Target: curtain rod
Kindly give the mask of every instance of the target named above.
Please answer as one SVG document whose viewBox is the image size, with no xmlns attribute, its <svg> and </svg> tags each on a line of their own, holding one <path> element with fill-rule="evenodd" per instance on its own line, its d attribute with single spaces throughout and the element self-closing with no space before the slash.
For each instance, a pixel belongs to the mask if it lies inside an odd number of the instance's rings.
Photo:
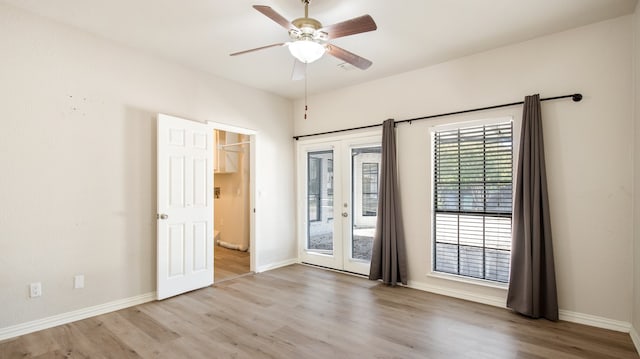
<svg viewBox="0 0 640 359">
<path fill-rule="evenodd" d="M 487 110 L 524 104 L 524 100 L 519 102 L 516 102 L 504 104 L 472 109 L 426 116 L 403 120 L 395 121 L 396 125 L 400 123 L 410 123 L 414 121 L 422 120 L 454 115 Z M 299 138 L 308 137 L 350 131 L 382 126 L 382 124 L 376 124 L 351 128 L 330 131 L 310 134 L 294 136 L 292 137 L 297 141 Z M 575 102 L 581 101 L 583 97 L 580 93 L 573 94 L 540 99 L 540 101 L 547 101 L 567 98 L 571 98 Z"/>
</svg>

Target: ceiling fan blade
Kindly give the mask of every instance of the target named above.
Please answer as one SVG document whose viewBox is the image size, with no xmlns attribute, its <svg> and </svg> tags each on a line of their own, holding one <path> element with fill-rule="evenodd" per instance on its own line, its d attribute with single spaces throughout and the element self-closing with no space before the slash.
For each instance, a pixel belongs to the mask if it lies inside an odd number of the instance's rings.
<svg viewBox="0 0 640 359">
<path fill-rule="evenodd" d="M 251 49 L 238 52 L 230 54 L 230 56 L 234 56 L 241 55 L 247 53 L 265 49 L 273 47 L 282 46 L 286 45 L 286 43 L 276 43 L 278 44 L 273 44 L 256 48 Z"/>
<path fill-rule="evenodd" d="M 292 73 L 292 81 L 297 81 L 305 79 L 306 75 L 306 72 L 307 64 L 300 61 L 296 59 L 294 59 L 294 63 Z"/>
<path fill-rule="evenodd" d="M 341 48 L 330 43 L 327 47 L 327 53 L 350 64 L 363 70 L 367 69 L 372 65 L 371 61 Z"/>
<path fill-rule="evenodd" d="M 320 30 L 327 33 L 329 39 L 333 39 L 365 32 L 377 30 L 377 26 L 373 19 L 370 15 L 364 15 L 359 17 L 355 18 L 331 25 L 325 27 Z"/>
<path fill-rule="evenodd" d="M 262 5 L 253 5 L 255 9 L 263 14 L 286 29 L 289 30 L 294 29 L 298 29 L 292 23 L 274 10 L 271 7 Z"/>
</svg>

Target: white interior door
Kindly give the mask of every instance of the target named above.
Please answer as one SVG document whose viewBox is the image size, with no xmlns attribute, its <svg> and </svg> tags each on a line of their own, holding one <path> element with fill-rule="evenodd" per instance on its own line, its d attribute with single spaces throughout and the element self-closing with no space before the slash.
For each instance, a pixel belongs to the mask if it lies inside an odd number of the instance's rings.
<svg viewBox="0 0 640 359">
<path fill-rule="evenodd" d="M 158 114 L 158 130 L 157 147 L 158 164 L 157 183 L 158 188 L 157 281 L 157 298 L 162 299 L 196 289 L 211 285 L 213 280 L 213 133 L 207 125 L 166 115 Z"/>
<path fill-rule="evenodd" d="M 302 262 L 368 275 L 371 256 L 371 251 L 377 215 L 377 196 L 381 155 L 380 134 L 373 135 L 369 134 L 329 140 L 301 141 L 298 145 L 298 223 L 300 243 L 300 258 Z"/>
</svg>

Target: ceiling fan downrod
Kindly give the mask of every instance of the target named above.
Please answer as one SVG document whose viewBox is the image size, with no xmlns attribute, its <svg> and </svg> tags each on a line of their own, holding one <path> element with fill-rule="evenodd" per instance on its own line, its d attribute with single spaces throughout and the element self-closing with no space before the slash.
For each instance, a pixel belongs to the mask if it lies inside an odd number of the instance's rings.
<svg viewBox="0 0 640 359">
<path fill-rule="evenodd" d="M 326 41 L 327 37 L 325 33 L 317 31 L 324 26 L 317 20 L 309 17 L 308 12 L 308 7 L 311 0 L 300 0 L 305 6 L 305 13 L 304 17 L 295 19 L 291 22 L 295 28 L 289 30 L 289 35 L 294 41 L 299 40 L 303 38 L 306 40 L 322 40 Z"/>
</svg>

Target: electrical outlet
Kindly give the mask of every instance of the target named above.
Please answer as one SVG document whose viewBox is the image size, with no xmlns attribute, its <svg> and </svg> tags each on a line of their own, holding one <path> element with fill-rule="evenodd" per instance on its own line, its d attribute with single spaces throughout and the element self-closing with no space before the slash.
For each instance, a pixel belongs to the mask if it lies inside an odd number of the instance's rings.
<svg viewBox="0 0 640 359">
<path fill-rule="evenodd" d="M 84 288 L 84 274 L 74 275 L 74 289 L 80 289 Z"/>
<path fill-rule="evenodd" d="M 30 292 L 29 294 L 30 298 L 40 297 L 42 294 L 42 286 L 40 282 L 35 282 L 37 283 L 31 283 L 30 286 Z"/>
</svg>

